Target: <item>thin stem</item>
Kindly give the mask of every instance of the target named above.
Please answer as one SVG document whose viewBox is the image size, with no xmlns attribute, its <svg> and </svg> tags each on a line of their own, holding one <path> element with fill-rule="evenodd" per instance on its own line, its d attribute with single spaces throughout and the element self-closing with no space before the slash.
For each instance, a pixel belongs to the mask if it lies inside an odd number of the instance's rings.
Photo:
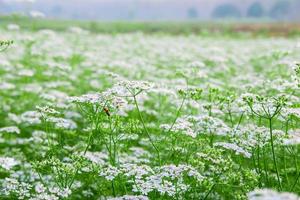
<svg viewBox="0 0 300 200">
<path fill-rule="evenodd" d="M 244 116 L 244 112 L 243 111 L 239 119 L 238 124 L 236 128 L 237 130 L 242 122 Z"/>
<path fill-rule="evenodd" d="M 276 173 L 277 179 L 279 185 L 279 189 L 282 190 L 282 186 L 281 184 L 280 177 L 277 165 L 276 157 L 274 147 L 273 129 L 272 122 L 272 118 L 269 118 L 269 125 L 270 135 L 271 145 L 272 153 L 273 161 Z"/>
<path fill-rule="evenodd" d="M 265 148 L 261 149 L 263 150 L 263 160 L 265 175 L 267 184 L 269 187 L 269 181 L 268 170 L 267 161 L 265 153 Z"/>
<path fill-rule="evenodd" d="M 209 190 L 206 194 L 204 198 L 202 199 L 205 200 L 206 200 L 210 194 L 213 190 L 216 185 L 215 183 Z"/>
<path fill-rule="evenodd" d="M 231 110 L 229 108 L 228 110 L 229 118 L 231 123 L 231 127 L 235 126 L 234 125 L 232 114 Z"/>
<path fill-rule="evenodd" d="M 111 183 L 113 194 L 113 196 L 116 197 L 115 187 L 114 182 L 114 181 L 113 179 Z"/>
<path fill-rule="evenodd" d="M 260 175 L 259 180 L 259 184 L 261 188 L 262 185 L 261 181 L 262 177 L 261 162 L 260 161 L 260 145 L 258 145 L 257 150 L 257 160 L 258 170 Z"/>
<path fill-rule="evenodd" d="M 176 113 L 176 116 L 171 126 L 168 130 L 167 133 L 169 133 L 172 129 L 176 122 L 178 118 L 183 106 L 186 99 L 186 94 L 183 99 L 179 108 Z"/>
<path fill-rule="evenodd" d="M 92 140 L 93 132 L 94 131 L 92 131 L 89 136 L 88 140 L 87 145 L 85 148 L 83 155 L 85 155 L 87 151 L 90 146 Z M 75 180 L 75 178 L 77 175 L 79 171 L 79 168 L 77 168 L 74 175 L 71 180 L 69 186 L 70 189 L 73 184 Z M 96 126 L 97 128 L 97 125 Z"/>
<path fill-rule="evenodd" d="M 160 164 L 161 164 L 160 153 L 158 149 L 154 143 L 147 128 L 145 124 L 145 122 L 140 111 L 139 107 L 137 102 L 136 95 L 133 96 L 135 105 L 139 115 L 139 117 L 144 129 L 151 144 L 157 153 L 157 156 Z"/>
<path fill-rule="evenodd" d="M 292 193 L 294 189 L 297 184 L 298 181 L 300 177 L 300 173 L 299 173 L 295 181 L 295 182 L 290 190 Z"/>
<path fill-rule="evenodd" d="M 284 170 L 285 177 L 287 181 L 288 186 L 289 184 L 289 178 L 287 173 L 287 169 L 286 154 L 285 147 L 282 147 L 283 156 Z"/>
</svg>

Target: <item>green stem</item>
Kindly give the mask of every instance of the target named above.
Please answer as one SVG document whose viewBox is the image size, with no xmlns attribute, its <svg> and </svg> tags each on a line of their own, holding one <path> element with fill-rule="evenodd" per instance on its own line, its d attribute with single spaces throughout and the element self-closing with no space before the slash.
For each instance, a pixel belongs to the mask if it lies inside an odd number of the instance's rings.
<svg viewBox="0 0 300 200">
<path fill-rule="evenodd" d="M 298 181 L 300 177 L 300 173 L 299 173 L 295 181 L 295 182 L 292 187 L 290 191 L 293 192 L 294 189 L 297 184 Z"/>
<path fill-rule="evenodd" d="M 282 148 L 283 154 L 283 159 L 284 167 L 284 171 L 285 177 L 287 181 L 288 186 L 289 184 L 289 178 L 287 173 L 287 169 L 286 154 L 285 147 Z"/>
<path fill-rule="evenodd" d="M 183 99 L 179 108 L 176 113 L 176 116 L 172 124 L 167 133 L 169 133 L 172 129 L 176 122 L 178 118 L 183 106 L 186 99 L 186 94 Z"/>
<path fill-rule="evenodd" d="M 262 172 L 261 168 L 260 155 L 260 145 L 258 145 L 257 152 L 257 160 L 258 170 L 260 175 L 259 180 L 259 184 L 261 188 L 262 186 L 261 180 L 262 178 Z"/>
<path fill-rule="evenodd" d="M 85 155 L 90 145 L 92 136 L 93 136 L 93 131 L 92 131 L 89 136 L 86 148 L 85 148 L 83 156 L 84 155 Z M 75 180 L 75 178 L 77 175 L 79 171 L 79 168 L 77 168 L 74 175 L 71 180 L 69 186 L 69 188 L 71 188 Z"/>
<path fill-rule="evenodd" d="M 271 147 L 272 151 L 273 163 L 275 168 L 277 179 L 279 186 L 279 190 L 282 190 L 282 186 L 281 184 L 279 172 L 278 168 L 277 163 L 275 152 L 274 145 L 273 130 L 272 122 L 272 118 L 269 118 L 269 127 L 270 133 Z"/>
<path fill-rule="evenodd" d="M 112 180 L 111 184 L 112 186 L 113 196 L 116 197 L 115 187 L 114 180 Z"/>
<path fill-rule="evenodd" d="M 268 171 L 267 161 L 265 153 L 265 148 L 263 148 L 263 161 L 265 174 L 267 185 L 268 186 L 269 186 L 269 182 Z"/>
<path fill-rule="evenodd" d="M 158 149 L 154 143 L 147 128 L 145 124 L 145 122 L 140 111 L 139 107 L 137 102 L 136 95 L 133 96 L 135 105 L 139 115 L 139 117 L 144 129 L 151 144 L 155 150 L 157 154 L 157 158 L 158 158 L 160 164 L 161 164 L 160 153 Z"/>
</svg>

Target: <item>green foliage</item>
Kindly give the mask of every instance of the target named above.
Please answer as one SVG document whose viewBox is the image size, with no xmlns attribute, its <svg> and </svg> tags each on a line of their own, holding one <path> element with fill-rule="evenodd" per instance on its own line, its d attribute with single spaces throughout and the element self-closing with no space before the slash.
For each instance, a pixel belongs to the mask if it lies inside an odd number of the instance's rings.
<svg viewBox="0 0 300 200">
<path fill-rule="evenodd" d="M 193 34 L 200 35 L 204 37 L 216 37 L 223 38 L 221 37 L 236 38 L 248 38 L 254 36 L 267 37 L 271 35 L 274 36 L 279 35 L 296 37 L 300 35 L 300 31 L 295 26 L 287 27 L 283 27 L 278 24 L 272 23 L 261 24 L 261 28 L 257 29 L 251 27 L 256 27 L 256 23 L 246 23 L 233 21 L 231 22 L 222 22 L 222 20 L 218 22 L 201 22 L 196 20 L 183 22 L 175 22 L 171 21 L 163 22 L 153 22 L 149 21 L 145 22 L 135 22 L 137 21 L 127 22 L 118 21 L 112 22 L 88 21 L 57 20 L 47 19 L 30 19 L 25 17 L 15 16 L 0 16 L 0 27 L 6 29 L 9 24 L 13 23 L 18 25 L 22 30 L 35 31 L 49 29 L 61 32 L 67 31 L 72 27 L 79 27 L 94 33 L 112 34 L 115 35 L 119 33 L 132 33 L 141 32 L 147 34 L 160 34 L 183 35 Z M 242 31 L 237 31 L 240 27 Z M 246 31 L 243 27 L 247 27 Z"/>
<path fill-rule="evenodd" d="M 13 41 L 12 40 L 6 41 L 1 41 L 0 39 L 0 52 L 6 50 L 9 46 L 13 44 Z"/>
</svg>

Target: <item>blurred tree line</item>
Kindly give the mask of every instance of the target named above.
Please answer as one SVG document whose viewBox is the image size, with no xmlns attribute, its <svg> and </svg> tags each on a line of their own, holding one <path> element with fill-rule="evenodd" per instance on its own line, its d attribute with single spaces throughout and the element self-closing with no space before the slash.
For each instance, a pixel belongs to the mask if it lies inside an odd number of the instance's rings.
<svg viewBox="0 0 300 200">
<path fill-rule="evenodd" d="M 268 11 L 264 6 L 263 6 L 261 2 L 258 1 L 251 4 L 247 9 L 246 16 L 245 15 L 244 17 L 253 18 L 262 18 L 262 17 L 275 19 L 278 20 L 286 19 L 287 18 L 291 8 L 291 4 L 289 1 L 283 0 L 279 0 L 281 1 L 276 1 L 271 7 Z M 243 17 L 243 16 L 242 13 L 237 6 L 231 3 L 225 3 L 217 6 L 214 10 L 212 14 L 213 19 L 214 18 L 238 18 Z"/>
<path fill-rule="evenodd" d="M 233 3 L 223 3 L 217 6 L 216 6 L 211 15 L 211 17 L 216 19 L 233 18 L 239 18 L 243 17 L 250 18 L 269 18 L 277 20 L 281 20 L 288 19 L 291 17 L 291 9 L 293 5 L 292 5 L 290 1 L 286 0 L 278 0 L 280 1 L 275 1 L 271 7 L 267 8 L 265 8 L 263 4 L 261 2 L 257 1 L 250 4 L 246 10 L 246 12 L 242 11 L 241 11 L 239 7 Z M 192 7 L 188 9 L 187 14 L 190 19 L 194 19 L 198 18 L 198 13 L 197 9 Z M 300 20 L 300 9 L 298 13 Z M 300 4 L 300 0 L 299 1 L 299 6 Z"/>
</svg>

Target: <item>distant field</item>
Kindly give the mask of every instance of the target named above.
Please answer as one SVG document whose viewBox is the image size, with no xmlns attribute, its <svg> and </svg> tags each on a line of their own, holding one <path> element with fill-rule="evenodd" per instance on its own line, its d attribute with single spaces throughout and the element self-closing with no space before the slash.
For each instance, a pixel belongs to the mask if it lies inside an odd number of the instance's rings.
<svg viewBox="0 0 300 200">
<path fill-rule="evenodd" d="M 76 26 L 83 28 L 95 33 L 125 33 L 138 32 L 136 31 L 147 33 L 165 33 L 177 35 L 180 34 L 188 34 L 192 33 L 196 34 L 200 34 L 204 36 L 243 36 L 247 35 L 254 36 L 296 36 L 300 35 L 300 24 L 267 22 L 262 23 L 248 22 L 241 22 L 237 23 L 233 22 L 205 22 L 193 21 L 171 22 L 167 21 L 163 22 L 141 22 L 135 21 L 131 22 L 117 21 L 111 22 L 89 21 L 56 20 L 52 19 L 30 19 L 18 16 L 12 17 L 2 16 L 0 19 L 0 27 L 5 27 L 9 24 L 18 24 L 21 28 L 30 30 L 51 29 L 58 31 L 63 31 L 71 27 Z"/>
</svg>

